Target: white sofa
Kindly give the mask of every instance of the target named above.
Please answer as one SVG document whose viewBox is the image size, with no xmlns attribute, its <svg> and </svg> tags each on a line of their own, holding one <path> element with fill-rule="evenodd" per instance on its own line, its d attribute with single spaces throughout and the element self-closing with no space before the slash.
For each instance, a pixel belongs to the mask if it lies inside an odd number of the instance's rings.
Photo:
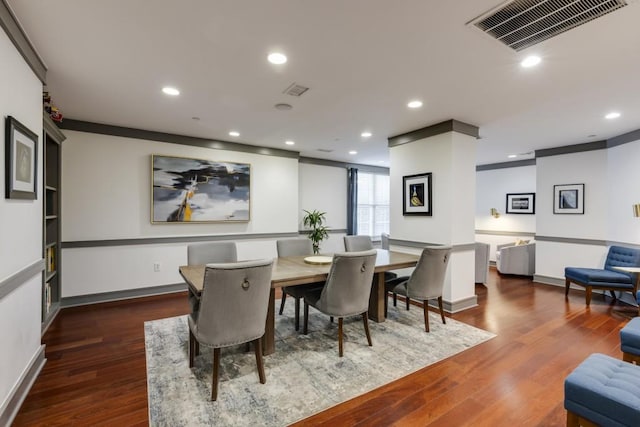
<svg viewBox="0 0 640 427">
<path fill-rule="evenodd" d="M 535 271 L 535 242 L 521 244 L 511 243 L 497 246 L 496 261 L 497 270 L 502 274 L 511 274 L 518 275 L 533 276 Z"/>
</svg>

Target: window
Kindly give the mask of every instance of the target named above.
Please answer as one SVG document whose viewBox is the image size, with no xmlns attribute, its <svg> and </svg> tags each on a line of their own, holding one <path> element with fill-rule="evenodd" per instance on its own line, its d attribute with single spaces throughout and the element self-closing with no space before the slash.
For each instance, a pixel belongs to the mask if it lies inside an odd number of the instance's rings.
<svg viewBox="0 0 640 427">
<path fill-rule="evenodd" d="M 357 235 L 368 235 L 375 239 L 379 238 L 382 233 L 389 233 L 389 176 L 363 172 L 359 172 L 357 185 L 358 189 L 357 214 Z"/>
</svg>

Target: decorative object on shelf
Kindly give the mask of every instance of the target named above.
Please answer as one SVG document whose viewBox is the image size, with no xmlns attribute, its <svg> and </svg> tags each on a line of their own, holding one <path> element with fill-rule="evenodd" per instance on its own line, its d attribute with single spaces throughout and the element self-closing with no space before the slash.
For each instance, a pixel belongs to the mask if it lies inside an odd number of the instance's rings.
<svg viewBox="0 0 640 427">
<path fill-rule="evenodd" d="M 500 215 L 499 211 L 495 208 L 491 208 L 490 211 L 491 216 L 492 216 L 497 219 L 498 217 L 499 219 Z"/>
<path fill-rule="evenodd" d="M 62 122 L 63 116 L 59 109 L 53 105 L 49 92 L 45 91 L 43 93 L 43 105 L 44 109 L 52 120 L 56 122 Z"/>
<path fill-rule="evenodd" d="M 415 215 L 432 216 L 432 173 L 424 173 L 415 175 L 403 176 L 403 215 Z"/>
<path fill-rule="evenodd" d="M 198 159 L 152 155 L 152 202 L 151 223 L 193 223 L 216 222 L 248 222 L 250 218 L 250 187 L 251 165 L 242 163 L 220 162 Z"/>
<path fill-rule="evenodd" d="M 565 185 L 554 185 L 554 195 L 553 214 L 584 214 L 584 184 L 567 184 Z"/>
<path fill-rule="evenodd" d="M 506 214 L 535 214 L 535 193 L 510 193 L 506 195 Z"/>
<path fill-rule="evenodd" d="M 37 187 L 36 181 L 37 171 L 38 136 L 17 120 L 13 116 L 8 116 L 5 120 L 5 184 L 6 190 L 5 197 L 9 199 L 20 199 L 35 200 L 37 197 L 36 191 Z"/>
<path fill-rule="evenodd" d="M 323 225 L 325 218 L 326 212 L 322 212 L 315 210 L 311 211 L 303 210 L 306 214 L 303 218 L 303 223 L 305 227 L 309 227 L 310 229 L 308 233 L 309 238 L 312 242 L 314 254 L 318 254 L 320 249 L 320 244 L 324 239 L 328 238 L 328 227 Z"/>
</svg>

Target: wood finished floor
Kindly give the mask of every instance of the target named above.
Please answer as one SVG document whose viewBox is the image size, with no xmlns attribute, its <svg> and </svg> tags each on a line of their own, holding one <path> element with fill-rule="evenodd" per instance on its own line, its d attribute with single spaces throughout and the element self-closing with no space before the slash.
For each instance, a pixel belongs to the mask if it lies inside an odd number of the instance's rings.
<svg viewBox="0 0 640 427">
<path fill-rule="evenodd" d="M 457 320 L 497 333 L 497 338 L 302 421 L 295 426 L 560 426 L 565 425 L 565 412 L 563 408 L 563 380 L 569 372 L 591 353 L 598 352 L 621 358 L 619 347 L 619 331 L 637 312 L 636 308 L 595 295 L 590 309 L 585 309 L 584 292 L 572 290 L 566 302 L 563 288 L 537 284 L 526 278 L 500 276 L 492 269 L 488 286 L 476 285 L 479 306 L 451 316 Z M 147 396 L 143 322 L 187 313 L 188 305 L 184 293 L 66 309 L 60 313 L 43 338 L 48 361 L 25 401 L 15 421 L 14 426 L 65 425 L 92 426 L 104 425 L 135 426 L 148 424 Z"/>
</svg>

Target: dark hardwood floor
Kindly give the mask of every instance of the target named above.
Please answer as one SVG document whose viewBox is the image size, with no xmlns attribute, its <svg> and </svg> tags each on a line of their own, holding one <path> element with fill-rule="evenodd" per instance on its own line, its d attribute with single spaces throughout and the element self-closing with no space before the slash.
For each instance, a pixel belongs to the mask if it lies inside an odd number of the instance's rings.
<svg viewBox="0 0 640 427">
<path fill-rule="evenodd" d="M 495 333 L 497 337 L 471 349 L 302 421 L 296 426 L 515 426 L 565 426 L 565 412 L 563 408 L 563 382 L 566 375 L 591 353 L 598 352 L 620 358 L 619 331 L 637 312 L 637 308 L 597 295 L 588 310 L 585 305 L 583 292 L 572 290 L 566 301 L 563 288 L 537 284 L 526 278 L 500 276 L 492 269 L 488 286 L 476 285 L 479 306 L 450 317 Z M 187 313 L 188 307 L 185 294 L 173 294 L 62 310 L 43 338 L 48 361 L 16 418 L 14 426 L 59 425 L 95 426 L 100 425 L 148 425 L 146 376 L 143 322 Z"/>
</svg>

